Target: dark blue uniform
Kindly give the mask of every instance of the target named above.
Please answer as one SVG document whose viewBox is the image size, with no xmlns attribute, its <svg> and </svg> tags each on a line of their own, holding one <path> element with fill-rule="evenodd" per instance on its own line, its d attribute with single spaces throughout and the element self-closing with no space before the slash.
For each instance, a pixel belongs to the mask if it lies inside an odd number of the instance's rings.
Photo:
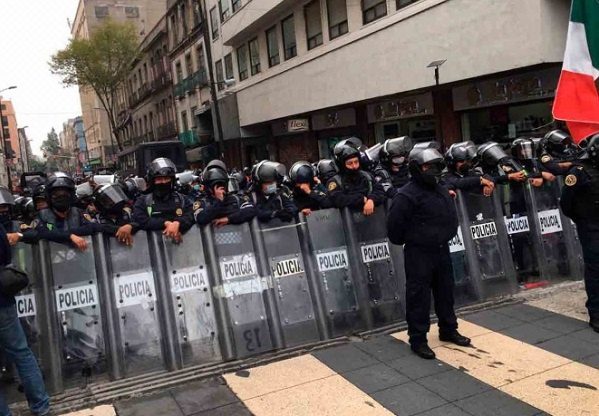
<svg viewBox="0 0 599 416">
<path fill-rule="evenodd" d="M 364 197 L 373 201 L 376 207 L 381 204 L 386 200 L 384 189 L 381 184 L 375 181 L 371 174 L 363 170 L 360 170 L 352 175 L 347 173 L 336 175 L 328 181 L 327 186 L 329 197 L 335 207 L 340 208 L 348 207 L 355 210 L 362 210 L 364 207 Z"/>
<path fill-rule="evenodd" d="M 333 206 L 331 201 L 326 193 L 326 189 L 320 184 L 315 185 L 309 195 L 302 190 L 297 188 L 293 188 L 293 201 L 300 211 L 304 209 L 317 210 L 330 208 Z"/>
<path fill-rule="evenodd" d="M 483 186 L 481 183 L 481 179 L 482 175 L 480 175 L 475 172 L 469 172 L 464 175 L 454 171 L 450 171 L 445 175 L 443 177 L 443 182 L 448 188 L 456 190 L 460 190 L 471 193 L 483 193 Z"/>
<path fill-rule="evenodd" d="M 266 196 L 260 193 L 257 194 L 256 208 L 258 221 L 267 222 L 274 218 L 278 218 L 283 221 L 290 222 L 297 216 L 299 210 L 285 190 L 279 189 L 275 194 Z"/>
<path fill-rule="evenodd" d="M 381 185 L 388 199 L 392 199 L 401 187 L 407 184 L 409 180 L 409 170 L 407 165 L 401 167 L 398 172 L 394 172 L 385 168 L 383 165 L 379 164 L 373 170 L 374 180 Z"/>
<path fill-rule="evenodd" d="M 562 192 L 560 203 L 563 213 L 575 222 L 582 247 L 585 266 L 585 286 L 588 298 L 586 305 L 591 319 L 599 324 L 599 170 L 588 162 L 581 166 L 576 166 L 571 169 L 565 179 L 565 186 Z"/>
<path fill-rule="evenodd" d="M 458 226 L 458 219 L 454 203 L 446 187 L 440 185 L 428 186 L 415 179 L 411 179 L 409 183 L 400 189 L 392 202 L 388 217 L 388 237 L 393 244 L 404 245 L 406 281 L 406 303 L 408 328 L 411 344 L 416 345 L 425 343 L 430 324 L 429 314 L 432 288 L 435 310 L 439 321 L 440 333 L 451 333 L 457 329 L 457 321 L 454 310 L 454 300 L 453 296 L 454 284 L 448 241 L 456 235 Z"/>
<path fill-rule="evenodd" d="M 77 207 L 71 207 L 64 218 L 60 217 L 50 208 L 40 211 L 37 218 L 32 224 L 36 235 L 36 239 L 43 239 L 64 244 L 71 244 L 70 235 L 74 234 L 78 236 L 88 236 L 93 234 L 95 230 L 90 217 Z M 30 240 L 24 242 L 34 242 Z"/>
<path fill-rule="evenodd" d="M 196 222 L 200 225 L 205 225 L 209 224 L 214 220 L 225 217 L 228 218 L 228 224 L 241 224 L 252 220 L 256 215 L 256 209 L 247 196 L 227 194 L 222 202 L 211 195 L 204 198 L 194 203 L 194 214 Z"/>
<path fill-rule="evenodd" d="M 164 229 L 164 223 L 167 221 L 176 221 L 180 223 L 180 232 L 184 233 L 190 229 L 195 223 L 193 215 L 192 204 L 185 196 L 176 192 L 172 192 L 170 196 L 164 200 L 155 199 L 153 194 L 148 194 L 140 196 L 135 202 L 132 219 L 138 225 L 140 229 L 150 231 L 160 231 Z"/>
<path fill-rule="evenodd" d="M 139 230 L 139 225 L 133 221 L 131 208 L 125 206 L 118 216 L 111 216 L 98 212 L 94 218 L 94 227 L 97 232 L 101 232 L 109 236 L 115 236 L 115 235 L 120 227 L 128 224 L 132 226 L 132 234 Z"/>
</svg>

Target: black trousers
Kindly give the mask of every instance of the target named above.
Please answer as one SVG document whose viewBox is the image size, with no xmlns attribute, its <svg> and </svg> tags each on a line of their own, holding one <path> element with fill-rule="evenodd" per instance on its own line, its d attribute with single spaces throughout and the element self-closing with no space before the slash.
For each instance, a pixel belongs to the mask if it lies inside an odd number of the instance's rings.
<svg viewBox="0 0 599 416">
<path fill-rule="evenodd" d="M 457 320 L 454 309 L 454 286 L 452 265 L 447 244 L 437 247 L 404 246 L 405 260 L 406 288 L 406 315 L 408 326 L 408 333 L 411 344 L 416 345 L 427 341 L 427 334 L 430 328 L 430 318 L 431 290 L 434 300 L 434 307 L 438 320 L 439 329 L 441 333 L 449 333 L 457 329 Z"/>
<path fill-rule="evenodd" d="M 586 306 L 588 310 L 590 318 L 599 320 L 599 223 L 590 224 L 584 223 L 577 223 L 577 227 L 580 240 L 582 246 L 584 263 L 584 273 L 585 287 L 587 295 L 587 299 Z"/>
</svg>

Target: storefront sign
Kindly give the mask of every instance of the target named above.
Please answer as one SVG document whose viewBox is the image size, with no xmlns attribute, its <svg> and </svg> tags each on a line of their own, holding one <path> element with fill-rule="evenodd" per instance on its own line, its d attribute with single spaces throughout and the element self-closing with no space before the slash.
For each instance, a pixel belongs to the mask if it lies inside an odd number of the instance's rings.
<svg viewBox="0 0 599 416">
<path fill-rule="evenodd" d="M 292 119 L 287 121 L 287 128 L 288 132 L 296 132 L 309 131 L 309 123 L 308 119 Z"/>
<path fill-rule="evenodd" d="M 423 94 L 400 98 L 372 104 L 367 106 L 368 122 L 371 123 L 409 118 L 421 116 L 428 116 L 434 114 L 432 93 Z"/>
<path fill-rule="evenodd" d="M 356 116 L 354 108 L 347 108 L 349 109 L 335 110 L 314 114 L 311 119 L 312 123 L 312 127 L 314 131 L 344 127 L 354 126 L 356 123 Z"/>
<path fill-rule="evenodd" d="M 560 72 L 560 68 L 551 68 L 542 70 L 520 74 L 509 77 L 486 80 L 460 86 L 453 89 L 453 98 L 454 110 L 460 111 L 497 105 L 514 103 L 553 97 L 556 90 Z"/>
</svg>

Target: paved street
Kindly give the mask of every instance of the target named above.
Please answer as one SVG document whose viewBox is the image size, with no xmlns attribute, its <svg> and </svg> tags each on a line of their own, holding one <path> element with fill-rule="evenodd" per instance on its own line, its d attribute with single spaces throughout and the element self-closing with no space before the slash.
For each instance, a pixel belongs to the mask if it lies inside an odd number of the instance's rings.
<svg viewBox="0 0 599 416">
<path fill-rule="evenodd" d="M 421 360 L 410 352 L 405 331 L 370 338 L 258 367 L 226 374 L 221 377 L 199 381 L 148 396 L 121 401 L 115 404 L 69 414 L 73 416 L 97 416 L 112 415 L 127 416 L 150 415 L 178 416 L 205 415 L 373 415 L 472 416 L 599 415 L 599 335 L 590 330 L 584 319 L 584 293 L 579 283 L 526 293 L 527 302 L 477 312 L 462 316 L 459 329 L 474 340 L 471 347 L 463 348 L 441 342 L 434 333 L 429 340 L 439 359 L 432 361 Z"/>
</svg>

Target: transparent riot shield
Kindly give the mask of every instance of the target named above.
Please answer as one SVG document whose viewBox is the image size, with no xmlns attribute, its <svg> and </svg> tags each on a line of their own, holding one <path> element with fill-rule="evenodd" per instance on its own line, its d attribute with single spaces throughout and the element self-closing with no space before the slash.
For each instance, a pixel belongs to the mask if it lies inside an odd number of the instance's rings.
<svg viewBox="0 0 599 416">
<path fill-rule="evenodd" d="M 176 346 L 184 367 L 203 363 L 220 361 L 221 357 L 219 345 L 219 333 L 210 283 L 209 272 L 205 259 L 201 231 L 198 227 L 192 227 L 183 237 L 182 243 L 176 244 L 171 240 L 160 237 L 160 243 L 165 254 L 166 275 L 163 277 L 168 280 L 169 295 L 172 301 L 172 310 L 175 322 L 175 330 L 177 341 Z"/>
<path fill-rule="evenodd" d="M 352 257 L 356 266 L 357 274 L 361 280 L 361 285 L 366 288 L 364 295 L 367 297 L 372 316 L 372 323 L 374 327 L 385 326 L 405 319 L 405 307 L 400 300 L 405 297 L 405 274 L 401 263 L 398 268 L 395 263 L 397 259 L 392 256 L 391 246 L 387 237 L 386 213 L 385 208 L 381 206 L 376 208 L 374 214 L 368 217 L 359 212 L 355 212 L 348 209 L 343 210 L 344 225 L 349 233 L 349 240 L 352 247 Z"/>
<path fill-rule="evenodd" d="M 469 264 L 472 271 L 473 283 L 479 299 L 483 300 L 494 297 L 514 293 L 517 289 L 517 282 L 510 252 L 505 225 L 497 193 L 490 197 L 486 197 L 479 193 L 472 193 L 459 191 L 457 199 L 458 213 L 462 230 L 466 233 L 464 241 Z"/>
<path fill-rule="evenodd" d="M 467 305 L 475 302 L 478 299 L 476 287 L 473 281 L 472 272 L 468 260 L 462 227 L 459 226 L 455 237 L 449 241 L 450 258 L 452 262 L 452 269 L 454 281 L 454 303 L 456 307 Z"/>
<path fill-rule="evenodd" d="M 582 279 L 582 258 L 577 245 L 575 232 L 569 219 L 563 215 L 559 207 L 560 188 L 558 182 L 546 182 L 540 187 L 531 187 L 529 203 L 531 212 L 536 214 L 535 222 L 538 227 L 541 237 L 545 279 L 552 281 L 557 281 L 565 279 Z"/>
<path fill-rule="evenodd" d="M 94 246 L 90 237 L 85 237 L 89 247 L 84 251 L 78 251 L 70 246 L 54 243 L 48 243 L 46 267 L 48 267 L 54 292 L 54 307 L 55 317 L 60 334 L 58 339 L 60 359 L 60 371 L 63 384 L 67 387 L 85 384 L 90 376 L 100 375 L 106 373 L 106 361 L 104 335 L 102 329 L 102 306 L 105 300 L 99 298 L 95 265 Z"/>
<path fill-rule="evenodd" d="M 212 229 L 210 225 L 204 229 L 205 241 L 215 277 L 213 291 L 223 316 L 226 321 L 224 355 L 226 359 L 242 358 L 274 349 L 277 341 L 271 336 L 271 325 L 278 325 L 278 319 L 269 319 L 267 304 L 269 285 L 266 279 L 262 279 L 258 266 L 253 242 L 249 224 L 241 225 L 230 225 Z"/>
<path fill-rule="evenodd" d="M 336 209 L 327 209 L 312 212 L 309 216 L 300 215 L 303 234 L 309 250 L 312 254 L 311 262 L 318 290 L 324 311 L 323 315 L 329 332 L 334 337 L 348 335 L 366 328 L 356 295 L 354 281 L 354 273 L 351 267 L 347 242 L 340 211 Z"/>
<path fill-rule="evenodd" d="M 155 277 L 150 260 L 147 234 L 143 231 L 138 231 L 134 237 L 134 242 L 132 246 L 125 246 L 114 238 L 107 238 L 108 251 L 105 259 L 109 266 L 110 273 L 109 278 L 110 282 L 109 291 L 117 322 L 118 328 L 108 328 L 108 331 L 118 331 L 116 335 L 119 361 L 124 376 L 131 376 L 164 369 L 161 331 L 158 313 L 156 305 L 160 300 L 156 292 Z"/>
<path fill-rule="evenodd" d="M 538 284 L 547 273 L 543 273 L 545 261 L 540 242 L 540 236 L 537 232 L 535 217 L 529 203 L 530 184 L 526 183 L 512 183 L 497 186 L 495 191 L 499 196 L 501 203 L 502 211 L 510 245 L 511 253 L 519 284 L 525 286 Z"/>
<path fill-rule="evenodd" d="M 299 224 L 282 222 L 278 219 L 274 219 L 267 223 L 260 223 L 259 228 L 259 233 L 254 233 L 256 240 L 262 239 L 266 259 L 273 285 L 275 298 L 285 347 L 290 347 L 320 340 L 313 299 L 310 288 L 304 257 L 301 250 L 301 244 L 298 233 Z"/>
</svg>

